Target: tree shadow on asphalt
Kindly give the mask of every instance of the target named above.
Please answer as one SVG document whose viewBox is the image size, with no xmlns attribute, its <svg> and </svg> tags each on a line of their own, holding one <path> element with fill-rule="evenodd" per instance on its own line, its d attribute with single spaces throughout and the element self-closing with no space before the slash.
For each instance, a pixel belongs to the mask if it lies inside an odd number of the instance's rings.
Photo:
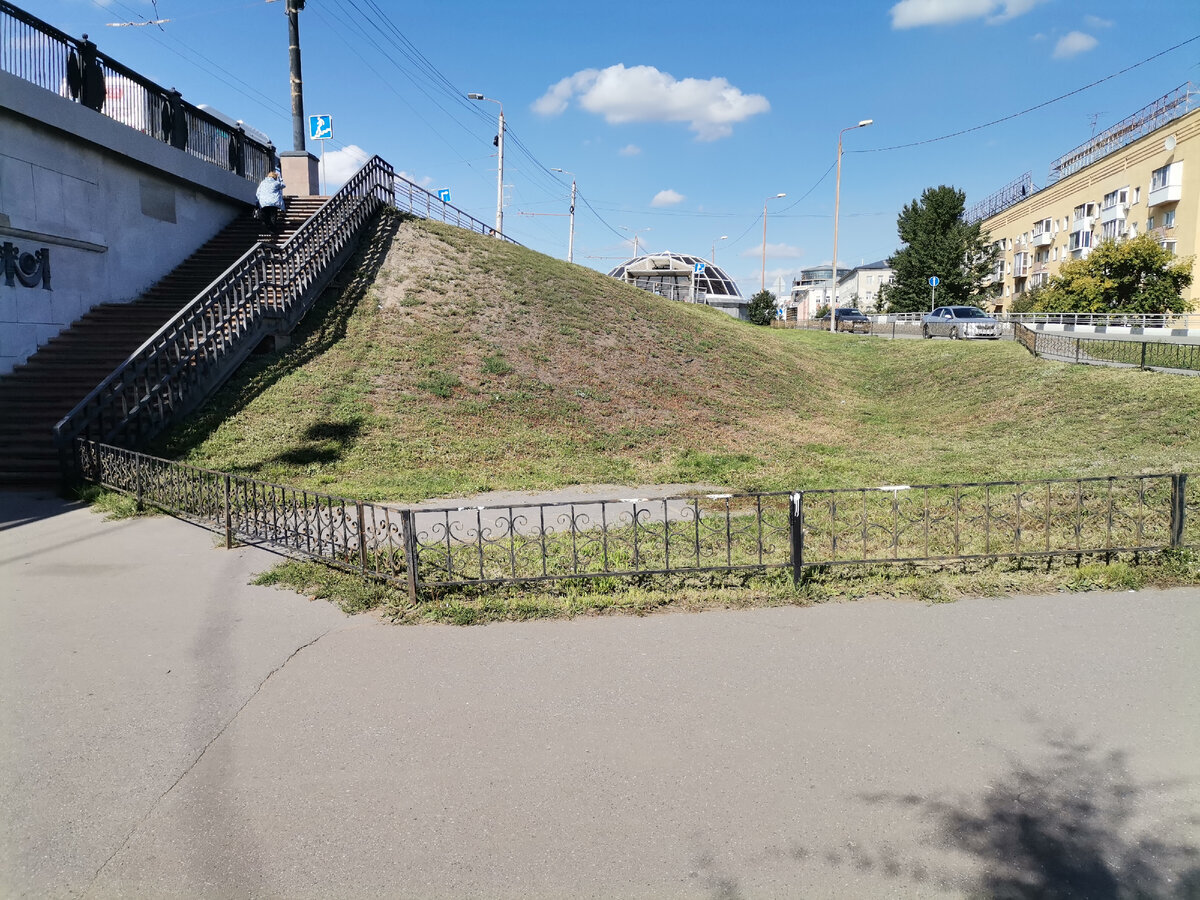
<svg viewBox="0 0 1200 900">
<path fill-rule="evenodd" d="M 1193 809 L 1184 817 L 1165 816 L 1157 804 L 1182 785 L 1138 785 L 1131 776 L 1123 752 L 1104 751 L 1067 733 L 1046 737 L 1047 760 L 1037 767 L 1015 762 L 1009 773 L 980 798 L 934 799 L 910 795 L 872 794 L 861 797 L 869 803 L 916 808 L 936 823 L 938 844 L 971 854 L 984 868 L 971 892 L 995 898 L 1133 898 L 1200 898 L 1200 853 L 1193 839 L 1200 819 Z M 856 865 L 879 869 L 892 876 L 948 883 L 923 867 L 901 864 L 891 852 L 876 859 L 861 853 Z"/>
</svg>

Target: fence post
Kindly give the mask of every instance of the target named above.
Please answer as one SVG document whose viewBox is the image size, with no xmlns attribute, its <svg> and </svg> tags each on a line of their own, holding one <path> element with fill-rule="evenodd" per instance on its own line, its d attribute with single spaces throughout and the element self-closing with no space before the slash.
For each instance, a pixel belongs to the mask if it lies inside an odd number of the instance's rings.
<svg viewBox="0 0 1200 900">
<path fill-rule="evenodd" d="M 229 474 L 224 475 L 224 515 L 225 543 L 226 549 L 232 549 L 233 543 L 232 524 L 231 501 L 231 478 Z"/>
<path fill-rule="evenodd" d="M 1184 473 L 1171 475 L 1170 522 L 1170 548 L 1177 549 L 1183 547 L 1183 540 L 1186 511 L 1186 487 L 1188 475 Z"/>
<path fill-rule="evenodd" d="M 800 584 L 803 567 L 803 535 L 802 492 L 795 492 L 790 496 L 789 511 L 789 531 L 793 582 L 795 586 Z"/>
<path fill-rule="evenodd" d="M 135 466 L 136 482 L 135 507 L 138 512 L 143 512 L 143 483 L 142 454 L 138 453 L 134 455 L 136 460 Z"/>
<path fill-rule="evenodd" d="M 1081 341 L 1077 338 L 1074 339 L 1075 353 L 1075 362 L 1078 363 L 1080 362 L 1081 350 Z"/>
<path fill-rule="evenodd" d="M 418 597 L 418 560 L 417 545 L 414 516 L 412 510 L 405 509 L 400 511 L 404 558 L 406 567 L 407 583 L 410 603 L 416 604 Z"/>
<path fill-rule="evenodd" d="M 357 499 L 356 503 L 358 531 L 358 550 L 360 558 L 360 570 L 362 575 L 366 577 L 366 540 L 365 529 L 364 506 L 363 501 Z"/>
<path fill-rule="evenodd" d="M 1146 366 L 1146 360 L 1147 342 L 1141 342 L 1141 360 L 1140 367 L 1144 369 Z"/>
</svg>

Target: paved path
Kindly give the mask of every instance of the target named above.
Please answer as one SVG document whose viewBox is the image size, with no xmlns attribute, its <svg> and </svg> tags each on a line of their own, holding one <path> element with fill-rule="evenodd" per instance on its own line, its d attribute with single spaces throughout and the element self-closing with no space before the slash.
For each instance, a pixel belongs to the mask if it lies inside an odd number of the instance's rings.
<svg viewBox="0 0 1200 900">
<path fill-rule="evenodd" d="M 971 894 L 1114 896 L 1113 883 L 1137 884 L 1148 896 L 1198 896 L 1200 836 L 1200 592 L 1193 590 L 978 600 L 938 606 L 891 602 L 493 625 L 475 628 L 391 626 L 246 581 L 274 560 L 260 550 L 216 550 L 211 534 L 166 518 L 112 524 L 55 500 L 0 497 L 0 896 L 311 897 L 956 897 Z"/>
</svg>

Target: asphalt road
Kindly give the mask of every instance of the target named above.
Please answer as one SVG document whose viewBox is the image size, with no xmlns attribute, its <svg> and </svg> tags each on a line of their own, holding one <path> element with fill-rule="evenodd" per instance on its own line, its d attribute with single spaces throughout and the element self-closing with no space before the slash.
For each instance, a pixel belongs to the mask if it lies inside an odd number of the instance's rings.
<svg viewBox="0 0 1200 900">
<path fill-rule="evenodd" d="M 1121 887 L 1152 896 L 1200 895 L 1200 590 L 970 600 L 947 605 L 888 602 L 478 626 L 395 627 L 281 591 L 246 584 L 275 559 L 261 550 L 219 550 L 208 532 L 165 518 L 113 523 L 55 501 L 0 494 L 0 896 L 323 897 L 820 897 L 1115 896 Z"/>
</svg>

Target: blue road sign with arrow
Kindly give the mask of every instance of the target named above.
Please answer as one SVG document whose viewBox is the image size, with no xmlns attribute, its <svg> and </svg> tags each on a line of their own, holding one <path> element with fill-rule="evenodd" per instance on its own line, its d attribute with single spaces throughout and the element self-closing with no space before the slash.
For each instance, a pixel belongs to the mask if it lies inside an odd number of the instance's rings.
<svg viewBox="0 0 1200 900">
<path fill-rule="evenodd" d="M 449 203 L 451 199 L 451 193 L 449 189 L 441 189 L 437 191 L 438 198 L 444 203 Z"/>
<path fill-rule="evenodd" d="M 927 280 L 931 287 L 935 287 L 940 284 L 940 280 L 938 276 L 932 276 Z"/>
</svg>

